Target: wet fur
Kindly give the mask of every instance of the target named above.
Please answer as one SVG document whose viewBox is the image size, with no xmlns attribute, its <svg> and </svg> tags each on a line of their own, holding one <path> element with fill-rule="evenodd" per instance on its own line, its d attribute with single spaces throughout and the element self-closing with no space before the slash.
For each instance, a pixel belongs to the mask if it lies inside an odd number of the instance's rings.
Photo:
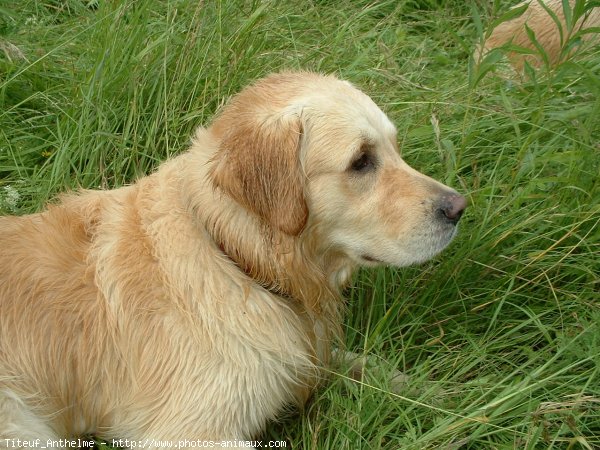
<svg viewBox="0 0 600 450">
<path fill-rule="evenodd" d="M 358 265 L 392 264 L 400 266 L 426 260 L 444 248 L 454 234 L 454 227 L 438 221 L 435 204 L 440 195 L 453 191 L 405 165 L 397 152 L 394 127 L 369 98 L 346 82 L 311 73 L 283 73 L 263 79 L 234 98 L 207 128 L 200 128 L 189 151 L 163 164 L 157 171 L 129 186 L 109 191 L 84 191 L 64 195 L 42 212 L 22 217 L 0 217 L 0 437 L 54 439 L 91 433 L 103 438 L 153 439 L 242 439 L 254 436 L 289 404 L 303 404 L 321 378 L 321 368 L 329 362 L 332 344 L 339 334 L 343 304 L 339 293 Z M 378 169 L 363 175 L 350 173 L 348 167 L 366 140 L 377 159 Z"/>
</svg>

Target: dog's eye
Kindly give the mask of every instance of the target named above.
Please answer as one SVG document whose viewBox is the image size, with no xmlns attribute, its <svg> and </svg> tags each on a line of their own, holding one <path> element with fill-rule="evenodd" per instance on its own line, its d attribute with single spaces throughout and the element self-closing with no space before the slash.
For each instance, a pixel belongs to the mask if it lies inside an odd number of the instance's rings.
<svg viewBox="0 0 600 450">
<path fill-rule="evenodd" d="M 360 156 L 352 162 L 351 167 L 350 165 L 350 170 L 356 172 L 365 172 L 370 170 L 374 168 L 375 164 L 372 156 L 367 152 L 361 152 Z"/>
</svg>

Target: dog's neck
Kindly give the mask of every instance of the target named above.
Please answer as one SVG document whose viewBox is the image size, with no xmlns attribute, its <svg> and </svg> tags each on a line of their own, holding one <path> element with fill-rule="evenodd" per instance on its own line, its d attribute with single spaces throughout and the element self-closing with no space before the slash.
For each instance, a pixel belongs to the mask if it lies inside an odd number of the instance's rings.
<svg viewBox="0 0 600 450">
<path fill-rule="evenodd" d="M 254 214 L 245 209 L 224 193 L 212 185 L 208 176 L 209 157 L 192 151 L 180 157 L 181 187 L 185 207 L 190 210 L 199 226 L 203 227 L 214 242 L 215 248 L 236 264 L 240 271 L 270 292 L 291 303 L 297 309 L 305 311 L 310 317 L 319 317 L 330 323 L 327 327 L 335 328 L 340 322 L 343 304 L 340 294 L 341 288 L 349 282 L 353 267 L 347 259 L 335 253 L 317 248 L 318 237 L 310 221 L 300 235 L 292 236 L 271 227 Z M 186 174 L 187 168 L 194 168 L 193 173 Z M 203 171 L 197 171 L 198 167 L 203 167 Z"/>
<path fill-rule="evenodd" d="M 340 259 L 330 255 L 319 254 L 308 237 L 311 233 L 305 232 L 299 236 L 291 236 L 272 228 L 258 217 L 244 209 L 223 193 L 215 190 L 216 202 L 220 207 L 215 211 L 209 211 L 205 209 L 202 213 L 204 226 L 220 251 L 228 258 L 236 264 L 240 271 L 254 280 L 257 284 L 288 301 L 300 303 L 309 311 L 319 314 L 327 302 L 339 302 L 341 283 L 347 281 L 337 272 L 347 272 Z"/>
<path fill-rule="evenodd" d="M 218 247 L 222 254 L 228 258 L 232 262 L 247 276 L 252 279 L 263 288 L 272 294 L 292 302 L 296 301 L 294 295 L 290 292 L 285 291 L 281 285 L 273 280 L 267 283 L 262 277 L 257 277 L 256 269 L 248 264 L 242 259 L 234 257 L 229 253 L 238 253 L 236 252 L 229 252 L 225 243 L 220 241 L 213 237 L 215 243 Z"/>
</svg>

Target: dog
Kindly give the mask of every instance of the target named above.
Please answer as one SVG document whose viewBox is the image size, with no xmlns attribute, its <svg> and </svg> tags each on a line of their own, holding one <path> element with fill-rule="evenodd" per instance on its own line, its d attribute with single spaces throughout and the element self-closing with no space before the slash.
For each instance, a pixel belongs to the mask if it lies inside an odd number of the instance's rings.
<svg viewBox="0 0 600 450">
<path fill-rule="evenodd" d="M 232 99 L 207 128 L 199 128 L 188 151 L 164 163 L 156 172 L 122 188 L 105 191 L 83 191 L 64 195 L 41 213 L 0 219 L 0 446 L 8 447 L 11 439 L 48 441 L 92 434 L 102 439 L 126 439 L 153 447 L 158 441 L 250 439 L 289 405 L 304 403 L 322 378 L 340 330 L 344 305 L 340 293 L 357 267 L 404 266 L 429 260 L 447 246 L 457 232 L 457 224 L 467 204 L 464 196 L 408 166 L 399 155 L 394 125 L 366 94 L 339 78 L 307 72 L 281 72 L 257 81 Z"/>
<path fill-rule="evenodd" d="M 562 0 L 544 0 L 543 5 L 537 0 L 529 0 L 516 5 L 515 8 L 527 6 L 522 15 L 502 23 L 495 27 L 481 49 L 477 49 L 474 56 L 476 60 L 493 49 L 510 43 L 529 50 L 533 54 L 523 54 L 512 51 L 508 53 L 508 60 L 517 72 L 522 71 L 526 62 L 537 67 L 541 66 L 543 61 L 536 44 L 529 37 L 526 27 L 531 29 L 539 46 L 546 53 L 549 65 L 554 66 L 569 55 L 572 51 L 564 52 L 568 37 L 585 30 L 595 27 L 600 27 L 600 7 L 593 7 L 575 22 L 569 34 Z M 585 33 L 581 35 L 581 41 L 597 41 L 599 33 Z M 575 8 L 575 0 L 569 0 L 570 8 Z M 551 14 L 555 16 L 559 23 L 557 24 Z"/>
</svg>

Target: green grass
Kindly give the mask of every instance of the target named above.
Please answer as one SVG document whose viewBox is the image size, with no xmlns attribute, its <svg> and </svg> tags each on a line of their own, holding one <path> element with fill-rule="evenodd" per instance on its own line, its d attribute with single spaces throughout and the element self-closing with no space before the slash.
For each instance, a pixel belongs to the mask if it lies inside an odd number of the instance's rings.
<svg viewBox="0 0 600 450">
<path fill-rule="evenodd" d="M 195 127 L 209 121 L 218 106 L 252 80 L 284 68 L 332 72 L 355 83 L 372 96 L 397 125 L 403 157 L 414 166 L 467 194 L 471 202 L 457 239 L 447 251 L 427 265 L 401 270 L 360 271 L 348 292 L 347 348 L 381 357 L 382 368 L 398 368 L 412 377 L 413 387 L 403 396 L 391 394 L 384 372 L 367 376 L 363 383 L 351 383 L 335 373 L 330 383 L 317 393 L 301 415 L 294 414 L 269 427 L 262 439 L 286 439 L 293 448 L 338 449 L 565 449 L 600 448 L 600 48 L 585 49 L 557 68 L 530 69 L 523 83 L 508 77 L 499 54 L 476 66 L 469 56 L 491 20 L 503 12 L 483 1 L 473 4 L 456 0 L 315 0 L 311 2 L 147 0 L 130 1 L 44 0 L 3 0 L 0 4 L 0 212 L 21 214 L 39 210 L 55 193 L 79 187 L 111 188 L 133 181 L 170 156 L 185 150 Z"/>
</svg>

